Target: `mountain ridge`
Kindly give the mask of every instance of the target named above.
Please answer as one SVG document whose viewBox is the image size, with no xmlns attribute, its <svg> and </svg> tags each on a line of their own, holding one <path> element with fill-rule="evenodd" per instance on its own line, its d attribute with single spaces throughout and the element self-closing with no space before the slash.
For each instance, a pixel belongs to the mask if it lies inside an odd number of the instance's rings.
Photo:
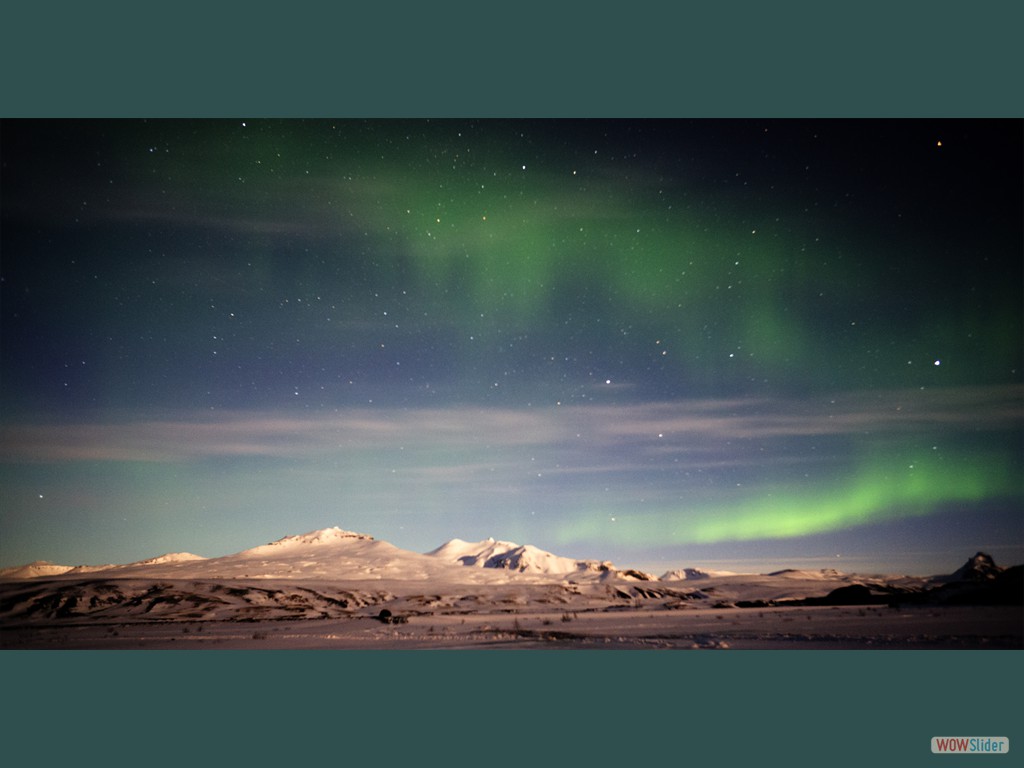
<svg viewBox="0 0 1024 768">
<path fill-rule="evenodd" d="M 42 560 L 0 570 L 0 579 L 9 580 L 83 575 L 173 578 L 211 578 L 426 579 L 452 575 L 452 567 L 471 581 L 492 581 L 500 573 L 525 577 L 570 579 L 574 577 L 667 582 L 694 581 L 741 575 L 726 571 L 710 571 L 692 567 L 668 570 L 659 577 L 633 569 L 619 569 L 609 561 L 577 559 L 561 556 L 528 544 L 524 545 L 491 537 L 473 543 L 456 537 L 425 553 L 409 551 L 369 535 L 334 526 L 291 535 L 227 555 L 209 558 L 185 552 L 172 553 L 124 564 L 66 566 Z M 990 555 L 979 552 L 952 574 L 930 577 L 933 582 L 990 581 L 1007 569 L 997 566 Z M 764 575 L 808 579 L 833 579 L 845 575 L 831 568 L 814 571 L 787 569 Z"/>
</svg>

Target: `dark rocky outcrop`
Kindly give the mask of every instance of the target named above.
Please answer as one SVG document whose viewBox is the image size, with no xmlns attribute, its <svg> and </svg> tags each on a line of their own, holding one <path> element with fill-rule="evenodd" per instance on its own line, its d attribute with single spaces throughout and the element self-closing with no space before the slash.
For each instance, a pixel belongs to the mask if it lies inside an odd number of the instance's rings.
<svg viewBox="0 0 1024 768">
<path fill-rule="evenodd" d="M 969 558 L 965 564 L 951 574 L 934 578 L 935 581 L 944 583 L 996 581 L 1005 569 L 996 565 L 993 558 L 985 552 L 978 552 L 973 557 Z"/>
<path fill-rule="evenodd" d="M 650 574 L 634 569 L 627 569 L 619 572 L 619 576 L 624 578 L 645 581 L 649 581 L 656 580 L 656 577 Z"/>
<path fill-rule="evenodd" d="M 821 604 L 828 605 L 861 605 L 872 604 L 879 601 L 867 586 L 860 584 L 853 584 L 834 589 L 822 600 Z"/>
<path fill-rule="evenodd" d="M 978 577 L 949 582 L 920 594 L 913 602 L 924 602 L 949 605 L 1024 605 L 1024 566 L 1019 565 L 1003 569 L 990 576 L 982 575 Z"/>
</svg>

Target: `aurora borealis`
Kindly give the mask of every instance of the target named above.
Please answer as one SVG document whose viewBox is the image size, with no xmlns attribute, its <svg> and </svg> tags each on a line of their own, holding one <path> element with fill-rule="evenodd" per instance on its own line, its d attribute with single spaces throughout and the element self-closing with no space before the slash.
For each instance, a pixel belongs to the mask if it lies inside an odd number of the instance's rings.
<svg viewBox="0 0 1024 768">
<path fill-rule="evenodd" d="M 0 129 L 2 172 L 0 392 L 0 567 L 44 558 L 68 564 L 122 562 L 176 550 L 211 556 L 333 524 L 426 552 L 451 537 L 511 539 L 574 557 L 600 558 L 656 571 L 691 565 L 751 570 L 796 566 L 931 573 L 949 571 L 981 548 L 1002 564 L 1024 562 L 1022 133 L 1020 121 L 242 120 L 4 121 Z"/>
</svg>

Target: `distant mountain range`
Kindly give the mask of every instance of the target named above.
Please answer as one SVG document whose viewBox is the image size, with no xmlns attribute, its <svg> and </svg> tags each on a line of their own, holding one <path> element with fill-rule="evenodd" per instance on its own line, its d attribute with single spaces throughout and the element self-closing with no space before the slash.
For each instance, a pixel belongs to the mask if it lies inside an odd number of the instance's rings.
<svg viewBox="0 0 1024 768">
<path fill-rule="evenodd" d="M 738 574 L 686 568 L 666 572 L 660 578 L 634 569 L 618 569 L 609 562 L 561 557 L 532 546 L 491 539 L 475 542 L 453 539 L 427 553 L 412 552 L 363 534 L 334 527 L 291 536 L 222 557 L 205 558 L 189 553 L 173 553 L 126 564 L 70 567 L 41 562 L 0 571 L 0 628 L 83 622 L 106 624 L 209 621 L 235 623 L 267 620 L 377 618 L 393 623 L 414 616 L 503 615 L 510 612 L 560 613 L 564 622 L 576 614 L 641 608 L 654 612 L 698 608 L 711 609 L 862 605 L 1020 605 L 1023 567 L 1001 568 L 987 554 L 978 553 L 953 573 L 941 577 L 863 576 L 831 570 L 785 570 L 767 574 Z"/>
<path fill-rule="evenodd" d="M 561 557 L 533 546 L 489 539 L 477 542 L 468 542 L 456 538 L 425 554 L 402 549 L 368 535 L 333 527 L 292 536 L 223 557 L 205 558 L 189 553 L 173 553 L 126 564 L 67 566 L 42 561 L 0 570 L 0 579 L 77 576 L 87 574 L 107 577 L 222 578 L 409 579 L 451 578 L 455 572 L 468 581 L 490 581 L 499 571 L 531 577 L 607 576 L 617 574 L 647 579 L 656 578 L 636 571 L 617 571 L 611 563 Z"/>
<path fill-rule="evenodd" d="M 171 553 L 125 564 L 67 566 L 41 561 L 0 570 L 0 579 L 6 580 L 81 576 L 177 578 L 314 579 L 348 580 L 383 579 L 408 580 L 442 578 L 446 581 L 494 583 L 499 574 L 517 574 L 530 581 L 593 579 L 660 582 L 695 581 L 741 575 L 731 572 L 684 568 L 667 571 L 659 577 L 633 569 L 618 569 L 609 561 L 572 559 L 531 546 L 489 538 L 475 543 L 454 538 L 425 554 L 402 549 L 369 535 L 332 527 L 284 538 L 226 556 L 206 558 L 190 553 Z M 930 578 L 932 582 L 946 584 L 962 582 L 974 583 L 995 581 L 1006 569 L 997 566 L 989 555 L 979 552 L 953 573 Z M 837 579 L 845 575 L 830 568 L 814 571 L 785 569 L 766 575 L 803 580 Z"/>
</svg>

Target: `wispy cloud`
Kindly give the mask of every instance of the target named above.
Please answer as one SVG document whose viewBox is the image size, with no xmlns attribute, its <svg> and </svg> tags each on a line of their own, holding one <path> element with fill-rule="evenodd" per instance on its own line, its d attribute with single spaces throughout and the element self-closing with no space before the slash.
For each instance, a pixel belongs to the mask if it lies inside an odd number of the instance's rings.
<svg viewBox="0 0 1024 768">
<path fill-rule="evenodd" d="M 810 401 L 756 399 L 701 400 L 624 405 L 599 405 L 546 408 L 489 408 L 471 407 L 388 409 L 355 408 L 308 415 L 243 411 L 185 414 L 173 419 L 78 423 L 65 425 L 11 424 L 0 428 L 0 460 L 9 462 L 112 461 L 178 462 L 218 457 L 312 458 L 337 453 L 372 451 L 387 447 L 434 448 L 441 450 L 496 450 L 512 448 L 558 449 L 574 452 L 635 451 L 649 459 L 684 453 L 693 454 L 736 441 L 855 435 L 911 435 L 937 430 L 1020 430 L 1024 424 L 1024 388 L 1016 386 L 854 393 Z"/>
</svg>

